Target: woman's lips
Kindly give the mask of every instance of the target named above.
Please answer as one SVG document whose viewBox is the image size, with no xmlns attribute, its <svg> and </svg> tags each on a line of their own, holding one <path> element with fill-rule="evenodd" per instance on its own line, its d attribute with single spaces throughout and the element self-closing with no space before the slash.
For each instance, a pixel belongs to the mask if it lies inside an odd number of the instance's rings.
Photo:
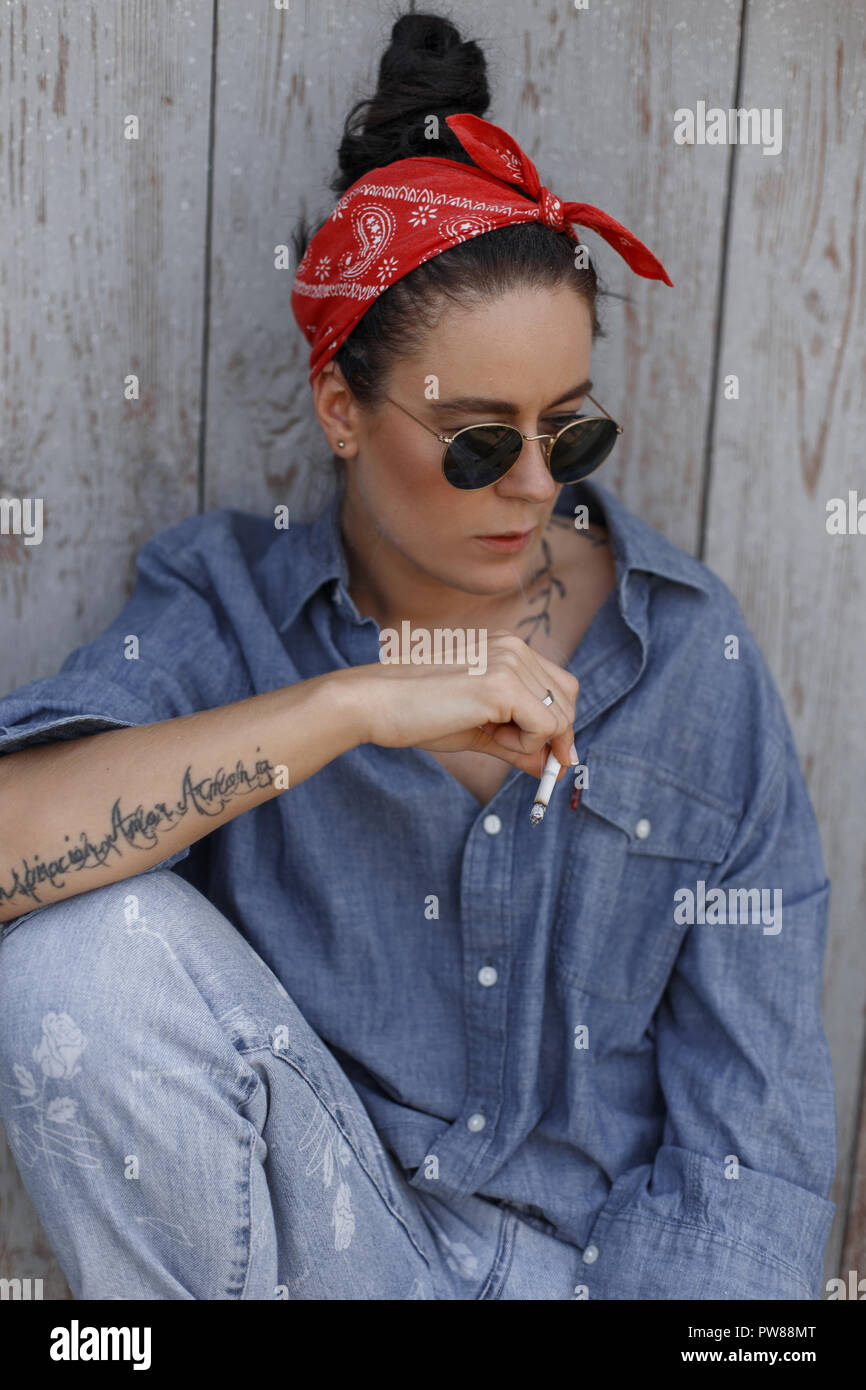
<svg viewBox="0 0 866 1390">
<path fill-rule="evenodd" d="M 509 553 L 521 550 L 529 543 L 535 528 L 531 529 L 522 533 L 514 533 L 475 537 L 492 550 L 502 553 Z"/>
</svg>

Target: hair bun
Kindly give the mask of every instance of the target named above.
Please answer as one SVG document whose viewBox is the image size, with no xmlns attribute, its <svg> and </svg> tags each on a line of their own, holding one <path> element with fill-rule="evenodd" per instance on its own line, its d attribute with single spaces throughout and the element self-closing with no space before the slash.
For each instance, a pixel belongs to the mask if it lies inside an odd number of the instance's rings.
<svg viewBox="0 0 866 1390">
<path fill-rule="evenodd" d="M 409 13 L 402 16 L 394 23 L 391 34 L 391 42 L 380 63 L 380 83 L 390 75 L 392 65 L 412 54 L 441 59 L 457 50 L 466 50 L 465 58 L 484 71 L 486 64 L 483 53 L 473 41 L 464 42 L 454 23 L 438 15 Z"/>
<path fill-rule="evenodd" d="M 380 60 L 377 89 L 373 97 L 360 100 L 348 114 L 338 152 L 339 173 L 329 187 L 338 195 L 371 170 L 414 155 L 432 155 L 474 164 L 444 122 L 444 116 L 464 111 L 482 117 L 490 104 L 486 58 L 476 42 L 463 40 L 453 22 L 434 14 L 404 14 L 393 25 L 390 44 Z M 430 114 L 439 117 L 439 138 L 426 138 L 426 119 Z"/>
</svg>

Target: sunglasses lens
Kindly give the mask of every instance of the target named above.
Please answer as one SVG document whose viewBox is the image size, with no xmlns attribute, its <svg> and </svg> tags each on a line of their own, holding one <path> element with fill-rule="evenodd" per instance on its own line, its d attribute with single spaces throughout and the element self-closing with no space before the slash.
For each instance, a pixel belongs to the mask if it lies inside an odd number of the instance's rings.
<svg viewBox="0 0 866 1390">
<path fill-rule="evenodd" d="M 446 451 L 443 468 L 446 480 L 458 489 L 472 490 L 488 486 L 503 476 L 518 458 L 523 441 L 520 433 L 515 427 L 492 424 L 469 427 L 458 432 Z"/>
<path fill-rule="evenodd" d="M 617 439 L 617 429 L 614 422 L 606 418 L 593 418 L 576 422 L 565 429 L 553 445 L 550 462 L 552 476 L 557 483 L 577 482 L 594 471 L 610 453 Z"/>
</svg>

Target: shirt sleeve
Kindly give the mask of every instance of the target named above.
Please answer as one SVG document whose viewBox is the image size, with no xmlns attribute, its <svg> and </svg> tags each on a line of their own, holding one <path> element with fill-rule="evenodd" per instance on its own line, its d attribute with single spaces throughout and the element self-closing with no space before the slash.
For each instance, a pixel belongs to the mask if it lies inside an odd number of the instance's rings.
<svg viewBox="0 0 866 1390">
<path fill-rule="evenodd" d="M 0 699 L 0 767 L 3 755 L 40 743 L 79 738 L 88 734 L 163 721 L 242 698 L 251 692 L 240 688 L 239 673 L 243 664 L 233 658 L 228 635 L 219 619 L 218 606 L 212 602 L 207 570 L 189 548 L 206 518 L 195 516 L 148 540 L 137 555 L 134 590 L 116 620 L 96 639 L 72 651 L 56 675 L 35 680 Z M 188 845 L 144 871 L 171 867 L 189 855 Z M 0 874 L 8 874 L 8 866 L 0 866 Z"/>
<path fill-rule="evenodd" d="M 718 867 L 718 888 L 768 889 L 767 909 L 758 926 L 750 915 L 737 925 L 695 921 L 688 929 L 656 1018 L 657 1065 L 667 1113 L 661 1143 L 654 1160 L 618 1175 L 584 1249 L 585 1284 L 590 1298 L 641 1299 L 803 1300 L 820 1298 L 825 1247 L 836 1206 L 827 1199 L 836 1166 L 836 1110 L 831 1060 L 821 1017 L 822 975 L 830 886 L 824 871 L 817 826 L 788 725 L 783 714 L 784 740 L 763 793 L 746 813 L 726 862 Z"/>
</svg>

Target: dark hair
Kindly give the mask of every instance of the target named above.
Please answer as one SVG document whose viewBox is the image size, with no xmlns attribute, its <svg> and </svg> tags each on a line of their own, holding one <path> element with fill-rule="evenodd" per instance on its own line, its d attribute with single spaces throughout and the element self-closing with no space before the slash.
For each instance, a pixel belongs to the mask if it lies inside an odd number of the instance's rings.
<svg viewBox="0 0 866 1390">
<path fill-rule="evenodd" d="M 445 250 L 419 265 L 378 296 L 334 356 L 359 404 L 372 409 L 381 404 L 395 357 L 419 350 L 448 298 L 462 305 L 487 299 L 519 286 L 555 288 L 566 284 L 587 302 L 591 314 L 593 339 L 604 334 L 596 314 L 596 298 L 603 293 L 592 265 L 578 269 L 573 262 L 576 243 L 565 234 L 535 221 L 493 229 Z M 339 172 L 329 186 L 339 196 L 368 171 L 414 155 L 440 156 L 476 166 L 445 123 L 444 116 L 465 111 L 482 117 L 490 105 L 485 56 L 475 41 L 463 41 L 455 25 L 439 15 L 403 14 L 393 25 L 390 45 L 381 59 L 376 93 L 351 107 L 338 152 Z M 302 218 L 292 238 L 298 263 L 311 238 Z M 425 119 L 432 114 L 439 118 L 439 139 L 425 138 Z"/>
</svg>

